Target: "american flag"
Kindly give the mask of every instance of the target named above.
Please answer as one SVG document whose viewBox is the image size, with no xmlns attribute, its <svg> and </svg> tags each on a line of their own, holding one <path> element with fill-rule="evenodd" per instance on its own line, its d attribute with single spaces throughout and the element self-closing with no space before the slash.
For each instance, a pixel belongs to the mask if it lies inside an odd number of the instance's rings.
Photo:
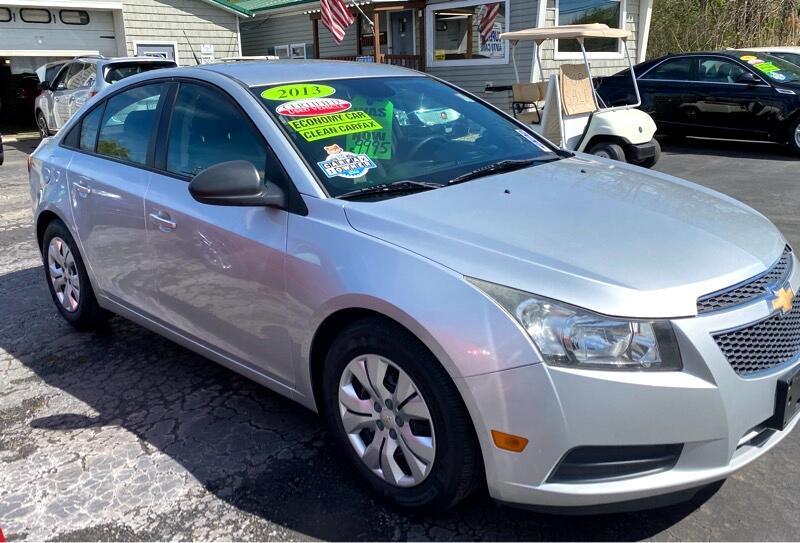
<svg viewBox="0 0 800 543">
<path fill-rule="evenodd" d="M 494 22 L 499 13 L 500 3 L 494 3 L 485 5 L 478 22 L 478 28 L 480 35 L 481 42 L 487 42 L 494 27 Z"/>
<path fill-rule="evenodd" d="M 337 44 L 341 43 L 344 38 L 346 28 L 355 22 L 355 18 L 347 8 L 342 0 L 320 0 L 321 14 L 321 18 L 324 25 L 328 28 Z"/>
</svg>

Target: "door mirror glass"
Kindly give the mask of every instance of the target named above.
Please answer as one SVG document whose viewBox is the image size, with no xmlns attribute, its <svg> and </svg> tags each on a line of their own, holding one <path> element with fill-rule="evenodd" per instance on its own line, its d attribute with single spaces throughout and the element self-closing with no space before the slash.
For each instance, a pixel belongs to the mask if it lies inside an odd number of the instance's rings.
<svg viewBox="0 0 800 543">
<path fill-rule="evenodd" d="M 189 191 L 193 198 L 199 202 L 212 205 L 243 206 L 265 206 L 286 209 L 287 203 L 285 192 L 275 184 L 263 181 L 260 174 L 252 162 L 245 160 L 235 160 L 215 164 L 198 173 L 191 181 L 189 185 Z"/>
<path fill-rule="evenodd" d="M 745 84 L 758 84 L 762 82 L 756 75 L 749 72 L 742 72 L 737 78 L 735 82 Z"/>
</svg>

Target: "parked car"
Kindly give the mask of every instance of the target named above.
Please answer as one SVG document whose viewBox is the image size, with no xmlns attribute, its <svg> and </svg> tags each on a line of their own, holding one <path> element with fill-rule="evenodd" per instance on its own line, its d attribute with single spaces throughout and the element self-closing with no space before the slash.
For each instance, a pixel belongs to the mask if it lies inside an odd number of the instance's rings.
<svg viewBox="0 0 800 543">
<path fill-rule="evenodd" d="M 380 64 L 291 60 L 211 65 L 140 73 L 102 91 L 53 138 L 44 141 L 32 155 L 30 173 L 36 236 L 45 262 L 44 275 L 57 311 L 78 330 L 98 326 L 113 313 L 118 313 L 325 415 L 334 438 L 364 479 L 383 497 L 406 507 L 451 506 L 485 483 L 494 498 L 517 505 L 571 508 L 643 508 L 689 498 L 700 488 L 722 480 L 780 443 L 797 424 L 799 374 L 800 268 L 784 237 L 763 215 L 728 197 L 685 181 L 616 161 L 562 150 L 478 97 L 419 72 Z"/>
<path fill-rule="evenodd" d="M 642 100 L 641 108 L 652 116 L 658 127 L 659 133 L 682 136 L 698 136 L 769 141 L 788 145 L 795 152 L 800 153 L 800 67 L 775 56 L 753 51 L 730 51 L 668 55 L 637 65 L 634 69 L 639 86 Z M 596 88 L 607 104 L 622 103 L 633 95 L 627 72 L 604 78 Z"/>
<path fill-rule="evenodd" d="M 0 134 L 0 166 L 2 166 L 4 162 L 4 151 L 3 147 L 2 134 Z"/>
<path fill-rule="evenodd" d="M 78 57 L 65 63 L 55 72 L 58 63 L 48 64 L 43 67 L 47 78 L 40 82 L 41 93 L 37 96 L 35 106 L 35 118 L 41 137 L 46 137 L 58 131 L 82 106 L 86 101 L 104 88 L 132 75 L 155 69 L 175 67 L 176 63 L 170 60 L 148 57 L 107 58 L 101 57 Z M 41 67 L 36 73 L 43 72 Z M 99 72 L 102 76 L 96 77 Z"/>
<path fill-rule="evenodd" d="M 783 59 L 796 65 L 800 65 L 800 47 L 794 46 L 775 46 L 771 47 L 762 47 L 746 48 L 743 50 L 764 53 Z"/>
</svg>

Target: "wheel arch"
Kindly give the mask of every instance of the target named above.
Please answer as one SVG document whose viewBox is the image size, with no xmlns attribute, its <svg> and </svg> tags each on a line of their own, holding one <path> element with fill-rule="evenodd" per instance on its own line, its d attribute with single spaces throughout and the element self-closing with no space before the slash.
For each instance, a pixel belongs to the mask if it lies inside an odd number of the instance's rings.
<svg viewBox="0 0 800 543">
<path fill-rule="evenodd" d="M 48 225 L 54 220 L 58 220 L 65 224 L 69 230 L 67 223 L 56 213 L 49 209 L 45 209 L 37 216 L 36 223 L 36 239 L 41 253 L 44 235 Z"/>
</svg>

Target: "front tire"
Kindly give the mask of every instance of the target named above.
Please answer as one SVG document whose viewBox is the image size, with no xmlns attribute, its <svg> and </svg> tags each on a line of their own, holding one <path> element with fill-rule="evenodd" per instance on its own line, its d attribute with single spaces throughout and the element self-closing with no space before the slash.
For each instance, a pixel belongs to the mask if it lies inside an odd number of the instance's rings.
<svg viewBox="0 0 800 543">
<path fill-rule="evenodd" d="M 84 330 L 97 328 L 109 318 L 111 314 L 100 307 L 97 301 L 76 243 L 64 223 L 59 220 L 54 220 L 48 224 L 43 238 L 42 253 L 47 281 L 51 296 L 59 312 L 67 322 L 77 329 Z"/>
<path fill-rule="evenodd" d="M 353 322 L 336 338 L 326 358 L 322 382 L 323 407 L 328 424 L 340 448 L 375 491 L 386 499 L 404 507 L 441 509 L 451 507 L 469 495 L 482 481 L 482 464 L 473 425 L 454 383 L 433 355 L 410 333 L 396 324 L 376 317 Z"/>
<path fill-rule="evenodd" d="M 589 154 L 595 155 L 604 158 L 625 162 L 626 160 L 625 154 L 623 148 L 618 144 L 611 142 L 603 141 L 595 144 L 588 150 Z"/>
</svg>

